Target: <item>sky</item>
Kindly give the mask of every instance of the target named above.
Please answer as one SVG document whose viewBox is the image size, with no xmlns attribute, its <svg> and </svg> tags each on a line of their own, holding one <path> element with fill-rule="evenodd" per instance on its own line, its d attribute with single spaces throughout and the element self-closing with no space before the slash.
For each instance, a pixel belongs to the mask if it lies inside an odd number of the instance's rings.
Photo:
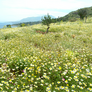
<svg viewBox="0 0 92 92">
<path fill-rule="evenodd" d="M 48 15 L 52 15 L 56 17 L 61 17 L 67 14 L 72 11 L 74 11 L 80 8 L 89 7 L 91 7 L 92 5 L 92 0 L 0 0 L 0 22 L 18 21 L 24 18 L 31 17 L 33 17 L 45 15 L 48 13 L 50 14 Z"/>
</svg>

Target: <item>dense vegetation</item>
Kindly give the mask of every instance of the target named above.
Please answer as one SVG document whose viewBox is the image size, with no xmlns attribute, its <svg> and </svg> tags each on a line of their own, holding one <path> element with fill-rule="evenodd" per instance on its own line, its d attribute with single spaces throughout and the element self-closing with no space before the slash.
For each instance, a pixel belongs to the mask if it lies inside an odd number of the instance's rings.
<svg viewBox="0 0 92 92">
<path fill-rule="evenodd" d="M 17 26 L 21 27 L 22 24 L 26 24 L 24 25 L 27 26 L 37 24 L 41 23 L 41 21 L 38 21 L 34 22 L 24 22 L 16 24 L 13 24 L 13 26 Z"/>
<path fill-rule="evenodd" d="M 87 19 L 87 24 L 82 21 L 70 22 L 52 23 L 50 26 L 49 33 L 47 34 L 41 34 L 46 31 L 47 27 L 40 24 L 31 26 L 24 27 L 12 28 L 0 29 L 0 92 L 88 92 L 92 91 L 92 23 L 88 23 L 92 21 L 91 17 L 90 19 Z"/>
<path fill-rule="evenodd" d="M 73 11 L 63 17 L 61 17 L 53 20 L 56 21 L 62 21 L 60 20 L 65 21 L 69 21 L 73 22 L 79 19 L 80 18 L 81 18 L 78 13 L 79 10 L 85 10 L 86 9 L 87 13 L 87 17 L 92 17 L 92 7 L 86 7 L 88 8 L 82 8 L 75 11 Z"/>
</svg>

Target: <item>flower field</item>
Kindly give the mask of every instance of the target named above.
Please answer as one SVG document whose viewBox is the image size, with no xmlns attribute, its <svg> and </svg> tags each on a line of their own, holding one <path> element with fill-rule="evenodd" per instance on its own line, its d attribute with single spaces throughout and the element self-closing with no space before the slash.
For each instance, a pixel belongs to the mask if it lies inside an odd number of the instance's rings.
<svg viewBox="0 0 92 92">
<path fill-rule="evenodd" d="M 36 31 L 40 31 L 44 32 L 46 30 L 46 26 L 41 25 L 41 24 L 25 27 L 12 28 L 0 29 L 0 92 L 91 92 L 92 90 L 92 23 L 71 22 L 63 22 L 61 23 L 51 24 L 48 34 L 37 33 Z"/>
</svg>

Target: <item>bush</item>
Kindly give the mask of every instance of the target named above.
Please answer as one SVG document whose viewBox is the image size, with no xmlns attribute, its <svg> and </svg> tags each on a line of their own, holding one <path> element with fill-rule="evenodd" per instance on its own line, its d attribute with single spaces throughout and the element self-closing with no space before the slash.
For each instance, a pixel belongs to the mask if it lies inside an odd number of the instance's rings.
<svg viewBox="0 0 92 92">
<path fill-rule="evenodd" d="M 27 25 L 23 23 L 19 26 L 22 27 L 26 26 Z"/>
<path fill-rule="evenodd" d="M 11 25 L 7 25 L 7 28 L 11 28 Z"/>
</svg>

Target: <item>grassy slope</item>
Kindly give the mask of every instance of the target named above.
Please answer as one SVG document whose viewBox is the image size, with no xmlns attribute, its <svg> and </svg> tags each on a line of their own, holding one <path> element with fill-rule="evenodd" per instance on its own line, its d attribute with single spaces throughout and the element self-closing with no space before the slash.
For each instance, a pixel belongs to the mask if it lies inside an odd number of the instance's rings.
<svg viewBox="0 0 92 92">
<path fill-rule="evenodd" d="M 63 17 L 57 18 L 57 21 L 63 20 L 64 21 L 75 21 L 79 18 L 81 17 L 77 14 L 78 10 L 75 11 L 73 11 Z M 87 11 L 87 17 L 90 17 L 88 16 L 92 17 L 92 6 L 90 7 L 86 7 Z M 82 8 L 80 9 L 84 9 L 86 8 Z"/>
<path fill-rule="evenodd" d="M 13 28 L 1 29 L 0 32 L 0 83 L 0 89 L 1 91 L 5 91 L 12 92 L 12 90 L 19 92 L 22 90 L 29 92 L 28 90 L 40 92 L 47 92 L 54 91 L 58 92 L 62 91 L 66 92 L 70 91 L 71 92 L 75 90 L 77 92 L 81 91 L 84 92 L 92 90 L 92 65 L 91 67 L 92 59 L 92 23 L 72 22 L 62 22 L 64 23 L 51 24 L 51 26 L 48 34 L 44 34 L 36 33 L 36 30 L 44 31 L 46 30 L 46 26 L 39 25 L 35 25 L 28 27 L 17 28 Z"/>
</svg>

